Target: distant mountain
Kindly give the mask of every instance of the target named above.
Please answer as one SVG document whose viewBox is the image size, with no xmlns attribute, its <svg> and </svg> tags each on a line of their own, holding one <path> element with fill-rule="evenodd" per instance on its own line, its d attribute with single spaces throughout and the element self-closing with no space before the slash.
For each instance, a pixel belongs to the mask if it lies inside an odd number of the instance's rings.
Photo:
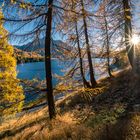
<svg viewBox="0 0 140 140">
<path fill-rule="evenodd" d="M 15 48 L 28 52 L 33 52 L 42 56 L 46 55 L 45 54 L 45 40 L 44 38 L 42 39 L 38 40 L 40 41 L 29 42 L 28 44 L 21 46 L 14 46 Z M 60 53 L 61 51 L 61 54 L 64 50 L 69 49 L 71 48 L 65 43 L 60 40 L 53 40 L 51 43 L 51 50 L 53 57 L 54 57 Z"/>
<path fill-rule="evenodd" d="M 42 39 L 38 42 L 30 42 L 27 44 L 20 46 L 14 46 L 15 48 L 28 52 L 35 52 L 35 53 L 43 55 L 44 53 L 44 44 L 45 44 L 43 39 Z"/>
<path fill-rule="evenodd" d="M 70 59 L 74 57 L 75 57 L 75 51 L 77 51 L 77 48 L 70 46 L 66 43 L 60 40 L 52 40 L 51 44 L 51 48 L 52 58 L 56 58 L 61 57 Z M 44 38 L 37 41 L 31 42 L 28 43 L 28 44 L 20 46 L 16 46 L 14 47 L 23 51 L 29 52 L 33 52 L 42 56 L 46 55 L 45 54 L 45 40 Z M 92 57 L 96 58 L 97 56 L 97 58 L 101 56 L 95 53 L 93 52 L 95 51 L 91 51 Z M 83 48 L 81 50 L 83 54 L 84 54 L 84 53 L 86 50 L 87 49 Z M 73 54 L 69 52 L 73 51 Z"/>
</svg>

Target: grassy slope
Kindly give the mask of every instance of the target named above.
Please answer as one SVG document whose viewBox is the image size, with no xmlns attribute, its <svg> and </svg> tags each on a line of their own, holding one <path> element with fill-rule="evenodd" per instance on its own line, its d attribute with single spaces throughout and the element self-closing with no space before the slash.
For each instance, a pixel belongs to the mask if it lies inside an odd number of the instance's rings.
<svg viewBox="0 0 140 140">
<path fill-rule="evenodd" d="M 58 115 L 56 119 L 51 122 L 48 119 L 47 108 L 28 114 L 18 119 L 13 120 L 0 126 L 0 139 L 21 139 L 25 140 L 29 139 L 42 140 L 40 139 L 59 140 L 65 140 L 69 139 L 78 140 L 126 140 L 124 139 L 132 140 L 136 140 L 140 139 L 140 117 L 139 110 L 140 112 L 140 107 L 135 105 L 140 103 L 140 79 L 136 76 L 132 76 L 131 72 L 127 70 L 115 76 L 115 78 L 101 80 L 97 88 L 93 90 L 82 90 L 77 93 L 71 94 L 61 101 L 57 102 L 57 109 Z"/>
</svg>

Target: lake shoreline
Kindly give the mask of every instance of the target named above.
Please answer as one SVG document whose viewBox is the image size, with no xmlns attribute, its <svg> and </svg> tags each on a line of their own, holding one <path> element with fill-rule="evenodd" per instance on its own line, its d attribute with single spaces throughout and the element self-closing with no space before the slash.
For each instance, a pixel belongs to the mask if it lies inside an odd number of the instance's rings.
<svg viewBox="0 0 140 140">
<path fill-rule="evenodd" d="M 17 61 L 17 65 L 22 64 L 30 63 L 41 62 L 45 62 L 44 58 L 42 58 L 38 60 L 34 59 L 33 61 L 33 58 L 30 62 L 29 58 L 27 61 Z M 58 58 L 51 58 L 51 60 L 58 60 Z"/>
</svg>

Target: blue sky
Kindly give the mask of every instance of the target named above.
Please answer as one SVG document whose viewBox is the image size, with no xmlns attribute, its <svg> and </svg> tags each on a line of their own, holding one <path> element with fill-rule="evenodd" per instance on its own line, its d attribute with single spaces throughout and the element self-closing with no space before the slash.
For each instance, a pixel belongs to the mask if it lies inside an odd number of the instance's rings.
<svg viewBox="0 0 140 140">
<path fill-rule="evenodd" d="M 135 0 L 135 4 L 134 2 L 135 6 L 135 9 L 134 16 L 135 14 L 134 18 L 133 23 L 134 21 L 134 31 L 140 33 L 140 0 Z"/>
<path fill-rule="evenodd" d="M 138 33 L 140 33 L 140 1 L 138 0 L 135 1 L 136 8 L 134 14 L 135 15 L 133 20 L 134 30 L 135 31 Z M 35 23 L 31 23 L 31 24 L 26 25 L 23 29 L 17 32 L 17 34 L 27 33 L 28 32 L 32 30 L 34 26 L 32 25 Z M 10 32 L 11 32 L 17 28 L 17 26 L 15 25 L 5 24 L 5 28 Z M 58 33 L 54 33 L 53 36 L 54 39 L 57 40 L 62 40 L 62 38 L 60 34 Z M 9 42 L 14 45 L 16 45 L 14 44 L 19 45 L 19 41 L 20 40 L 16 38 L 14 39 L 13 39 Z M 25 44 L 30 41 L 31 41 L 30 39 L 23 42 L 20 42 L 21 43 L 20 46 L 22 43 Z M 17 15 L 16 11 L 17 10 L 13 11 L 12 12 L 13 16 L 16 12 Z M 38 1 L 42 2 L 45 0 L 40 0 Z M 33 1 L 35 0 L 31 0 L 29 1 Z"/>
</svg>

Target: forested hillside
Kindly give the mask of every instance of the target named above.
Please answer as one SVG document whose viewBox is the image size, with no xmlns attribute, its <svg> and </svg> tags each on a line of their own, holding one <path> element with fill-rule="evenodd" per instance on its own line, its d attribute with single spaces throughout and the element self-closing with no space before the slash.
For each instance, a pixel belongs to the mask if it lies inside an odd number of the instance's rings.
<svg viewBox="0 0 140 140">
<path fill-rule="evenodd" d="M 34 52 L 29 52 L 25 51 L 15 48 L 14 49 L 14 56 L 16 59 L 18 64 L 19 63 L 34 62 L 44 61 L 43 55 L 42 57 L 41 55 Z"/>
</svg>

